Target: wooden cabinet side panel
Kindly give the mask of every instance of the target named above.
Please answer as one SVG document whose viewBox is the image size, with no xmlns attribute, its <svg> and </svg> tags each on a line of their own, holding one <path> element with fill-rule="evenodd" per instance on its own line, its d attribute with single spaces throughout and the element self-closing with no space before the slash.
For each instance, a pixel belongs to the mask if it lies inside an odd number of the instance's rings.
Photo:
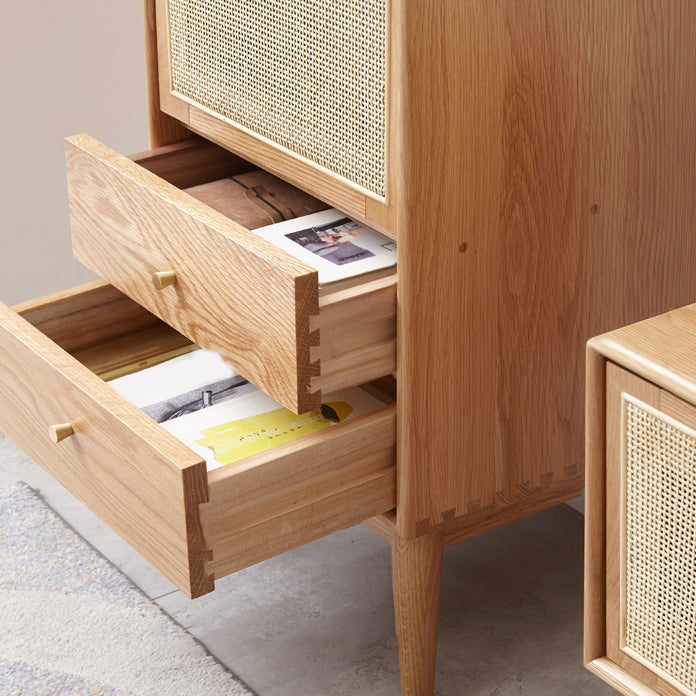
<svg viewBox="0 0 696 696">
<path fill-rule="evenodd" d="M 585 664 L 606 655 L 606 535 L 605 530 L 606 508 L 606 359 L 589 344 L 586 353 L 586 439 L 585 444 L 586 466 L 584 570 L 584 592 L 583 660 Z"/>
<path fill-rule="evenodd" d="M 399 220 L 399 332 L 400 532 L 410 536 L 442 522 L 486 515 L 511 501 L 544 496 L 547 489 L 573 479 L 582 485 L 584 346 L 588 337 L 688 302 L 696 296 L 694 218 L 696 202 L 691 183 L 696 144 L 695 63 L 689 59 L 696 22 L 696 11 L 686 0 L 665 4 L 652 0 L 579 3 L 575 1 L 524 3 L 508 0 L 428 3 L 401 0 L 403 43 L 403 158 Z"/>
</svg>

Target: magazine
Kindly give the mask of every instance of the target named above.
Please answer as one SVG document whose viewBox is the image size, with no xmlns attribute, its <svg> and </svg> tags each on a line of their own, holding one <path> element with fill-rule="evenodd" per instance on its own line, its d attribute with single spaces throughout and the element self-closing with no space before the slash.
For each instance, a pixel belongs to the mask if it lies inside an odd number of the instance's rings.
<svg viewBox="0 0 696 696">
<path fill-rule="evenodd" d="M 318 409 L 299 415 L 294 414 L 232 370 L 217 353 L 198 349 L 192 352 L 109 382 L 122 396 L 129 400 L 203 458 L 211 470 L 332 426 L 384 406 L 381 401 L 359 387 L 342 390 L 326 397 Z"/>
<path fill-rule="evenodd" d="M 335 208 L 259 228 L 253 231 L 294 256 L 317 269 L 319 274 L 319 286 L 352 277 L 395 266 L 397 261 L 396 242 L 373 229 L 348 217 Z"/>
</svg>

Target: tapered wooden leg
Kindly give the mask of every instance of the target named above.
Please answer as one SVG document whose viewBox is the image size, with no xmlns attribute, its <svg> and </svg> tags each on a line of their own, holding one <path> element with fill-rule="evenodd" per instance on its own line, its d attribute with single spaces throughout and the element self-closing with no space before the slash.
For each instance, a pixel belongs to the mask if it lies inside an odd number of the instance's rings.
<svg viewBox="0 0 696 696">
<path fill-rule="evenodd" d="M 432 696 L 434 687 L 442 561 L 442 537 L 439 530 L 412 540 L 405 539 L 395 534 L 392 545 L 392 566 L 396 629 L 399 646 L 399 662 L 402 696 Z"/>
</svg>

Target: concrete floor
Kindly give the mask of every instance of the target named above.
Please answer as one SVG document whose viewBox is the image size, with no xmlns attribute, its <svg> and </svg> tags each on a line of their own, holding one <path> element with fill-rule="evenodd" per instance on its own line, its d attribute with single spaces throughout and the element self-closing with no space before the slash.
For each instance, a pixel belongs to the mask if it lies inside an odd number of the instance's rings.
<svg viewBox="0 0 696 696">
<path fill-rule="evenodd" d="M 38 490 L 62 517 L 204 644 L 208 650 L 262 696 L 394 696 L 399 693 L 397 647 L 391 598 L 390 545 L 360 524 L 218 581 L 215 593 L 190 601 L 9 441 L 0 435 L 0 485 L 21 480 Z M 559 506 L 450 548 L 444 552 L 436 696 L 600 696 L 617 694 L 582 667 L 582 574 L 583 518 L 568 506 Z"/>
</svg>

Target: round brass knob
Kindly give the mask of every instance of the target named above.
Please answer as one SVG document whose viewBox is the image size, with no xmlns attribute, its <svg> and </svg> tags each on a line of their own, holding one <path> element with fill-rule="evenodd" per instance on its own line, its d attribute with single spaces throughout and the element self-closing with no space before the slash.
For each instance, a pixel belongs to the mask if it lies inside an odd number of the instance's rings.
<svg viewBox="0 0 696 696">
<path fill-rule="evenodd" d="M 176 273 L 173 271 L 164 271 L 162 272 L 157 272 L 153 273 L 152 277 L 152 281 L 154 286 L 157 290 L 161 290 L 176 283 Z"/>
<path fill-rule="evenodd" d="M 73 434 L 74 430 L 72 424 L 68 423 L 62 423 L 64 424 L 51 425 L 48 429 L 50 438 L 56 443 L 60 442 Z"/>
</svg>

